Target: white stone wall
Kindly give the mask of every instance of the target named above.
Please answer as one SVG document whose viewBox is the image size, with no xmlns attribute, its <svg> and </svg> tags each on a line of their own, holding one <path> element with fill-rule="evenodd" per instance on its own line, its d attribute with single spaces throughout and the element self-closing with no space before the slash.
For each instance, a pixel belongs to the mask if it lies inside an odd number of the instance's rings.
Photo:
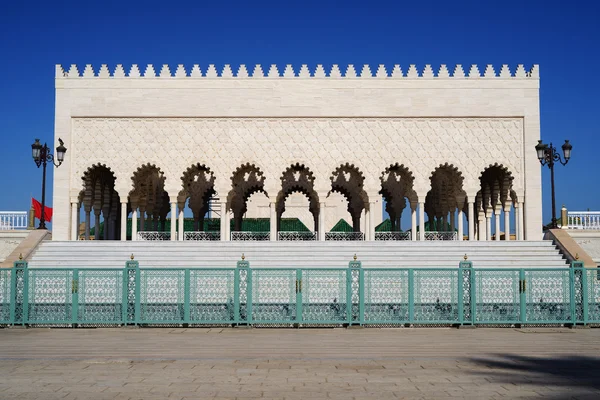
<svg viewBox="0 0 600 400">
<path fill-rule="evenodd" d="M 125 77 L 118 68 L 113 78 L 105 68 L 95 77 L 89 68 L 82 77 L 72 68 L 67 75 L 57 67 L 55 139 L 62 138 L 68 149 L 65 164 L 54 174 L 54 240 L 67 240 L 69 236 L 69 202 L 77 197 L 82 187 L 81 175 L 96 163 L 106 164 L 117 176 L 116 190 L 125 197 L 132 188 L 131 175 L 141 164 L 154 164 L 166 174 L 166 191 L 173 196 L 179 191 L 182 173 L 193 163 L 203 163 L 215 173 L 218 193 L 229 191 L 233 171 L 243 163 L 253 163 L 265 172 L 268 196 L 276 197 L 282 172 L 293 163 L 302 163 L 314 172 L 316 189 L 321 199 L 330 191 L 330 175 L 341 163 L 353 163 L 365 175 L 365 189 L 370 198 L 378 199 L 379 178 L 386 167 L 396 163 L 406 165 L 415 177 L 415 190 L 423 199 L 429 189 L 429 176 L 438 165 L 447 163 L 456 166 L 464 178 L 463 189 L 473 197 L 479 188 L 479 175 L 490 164 L 503 164 L 514 177 L 513 187 L 520 199 L 525 200 L 525 230 L 527 239 L 541 239 L 541 174 L 534 147 L 540 136 L 539 113 L 539 81 L 537 68 L 526 74 L 522 67 L 512 76 L 504 68 L 497 77 L 487 68 L 483 77 L 475 70 L 461 78 L 461 69 L 451 78 L 442 69 L 435 78 L 428 68 L 419 77 L 416 70 L 409 69 L 407 76 L 383 73 L 379 67 L 375 78 L 366 70 L 360 78 L 338 77 L 319 78 L 320 70 L 315 71 L 315 77 L 230 78 L 217 76 L 209 69 L 206 77 L 183 77 L 180 68 L 174 76 L 164 70 L 159 78 L 150 73 L 144 78 Z"/>
<path fill-rule="evenodd" d="M 19 245 L 22 241 L 26 238 L 30 231 L 0 231 L 0 263 L 2 263 Z"/>
</svg>

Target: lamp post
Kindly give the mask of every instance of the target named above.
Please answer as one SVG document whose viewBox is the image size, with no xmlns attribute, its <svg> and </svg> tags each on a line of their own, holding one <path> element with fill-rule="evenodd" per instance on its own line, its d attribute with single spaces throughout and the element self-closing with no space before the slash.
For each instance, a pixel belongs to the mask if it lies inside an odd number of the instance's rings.
<svg viewBox="0 0 600 400">
<path fill-rule="evenodd" d="M 535 147 L 537 154 L 537 156 L 542 166 L 548 165 L 551 172 L 551 184 L 552 206 L 552 214 L 551 229 L 558 229 L 556 214 L 555 197 L 554 166 L 556 161 L 563 165 L 567 164 L 571 157 L 572 146 L 569 142 L 569 140 L 565 140 L 565 142 L 562 146 L 563 156 L 562 158 L 556 148 L 550 142 L 550 145 L 545 145 L 540 139 Z"/>
<path fill-rule="evenodd" d="M 42 193 L 42 200 L 41 204 L 42 210 L 39 225 L 37 229 L 46 229 L 45 220 L 45 195 L 46 173 L 47 162 L 50 161 L 55 167 L 59 167 L 64 160 L 64 155 L 67 150 L 62 140 L 58 138 L 59 144 L 56 149 L 56 158 L 58 165 L 55 161 L 55 156 L 50 153 L 50 149 L 47 144 L 41 145 L 39 139 L 35 139 L 35 141 L 32 145 L 32 156 L 37 167 L 43 166 Z"/>
</svg>

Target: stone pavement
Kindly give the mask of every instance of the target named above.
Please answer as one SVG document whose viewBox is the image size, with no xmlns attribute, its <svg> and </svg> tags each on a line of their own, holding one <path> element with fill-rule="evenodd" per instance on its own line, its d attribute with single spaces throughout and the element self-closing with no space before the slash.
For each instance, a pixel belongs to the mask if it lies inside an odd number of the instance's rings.
<svg viewBox="0 0 600 400">
<path fill-rule="evenodd" d="M 600 399 L 600 329 L 573 330 L 554 328 L 524 329 L 500 329 L 484 328 L 465 330 L 428 328 L 374 329 L 167 329 L 48 329 L 0 329 L 0 399 L 85 399 L 202 399 L 222 398 L 317 399 L 438 399 L 459 398 L 482 399 L 546 398 L 551 399 Z"/>
</svg>

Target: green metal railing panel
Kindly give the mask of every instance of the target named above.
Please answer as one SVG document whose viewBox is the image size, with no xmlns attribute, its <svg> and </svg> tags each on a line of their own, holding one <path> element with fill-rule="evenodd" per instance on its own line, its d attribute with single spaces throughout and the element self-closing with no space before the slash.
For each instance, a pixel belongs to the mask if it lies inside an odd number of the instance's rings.
<svg viewBox="0 0 600 400">
<path fill-rule="evenodd" d="M 520 270 L 474 270 L 475 280 L 475 323 L 517 323 L 521 321 L 520 304 Z"/>
<path fill-rule="evenodd" d="M 586 272 L 587 312 L 588 317 L 587 322 L 592 323 L 600 323 L 600 269 L 586 269 L 585 272 Z"/>
<path fill-rule="evenodd" d="M 235 320 L 235 269 L 191 269 L 189 272 L 189 303 L 185 301 L 185 305 L 189 304 L 189 323 L 202 323 L 206 322 L 215 323 L 233 323 Z"/>
<path fill-rule="evenodd" d="M 299 282 L 296 269 L 252 269 L 251 274 L 251 287 L 250 291 L 252 298 L 251 307 L 251 320 L 255 323 L 294 323 L 298 322 L 299 311 L 298 296 Z"/>
<path fill-rule="evenodd" d="M 459 296 L 458 283 L 459 275 L 457 269 L 416 269 L 414 272 L 414 319 L 416 323 L 459 323 L 459 318 L 458 308 Z"/>
<path fill-rule="evenodd" d="M 347 312 L 348 307 L 347 296 L 347 269 L 303 269 L 302 275 L 299 285 L 299 292 L 301 293 L 302 305 L 302 312 L 301 314 L 303 323 L 342 323 L 349 322 Z"/>
<path fill-rule="evenodd" d="M 572 307 L 571 288 L 571 278 L 569 269 L 553 270 L 524 270 L 524 281 L 525 323 L 561 323 L 572 322 L 571 305 Z"/>
<path fill-rule="evenodd" d="M 12 322 L 11 317 L 11 297 L 12 293 L 11 289 L 12 269 L 0 269 L 0 324 L 8 324 Z"/>
<path fill-rule="evenodd" d="M 78 277 L 74 288 L 77 295 L 76 307 L 77 313 L 76 318 L 76 322 L 82 324 L 118 324 L 122 322 L 122 317 L 124 304 L 123 299 L 123 276 L 124 274 L 122 269 L 80 269 L 78 272 Z"/>
<path fill-rule="evenodd" d="M 139 319 L 139 323 L 144 324 L 173 323 L 184 323 L 185 271 L 182 269 L 140 269 L 139 290 L 140 308 Z"/>
<path fill-rule="evenodd" d="M 26 272 L 28 276 L 27 305 L 27 317 L 24 322 L 32 324 L 70 324 L 74 323 L 73 316 L 74 311 L 73 296 L 75 288 L 77 269 L 31 269 Z"/>
<path fill-rule="evenodd" d="M 390 269 L 384 270 L 376 270 L 364 269 L 364 322 L 373 324 L 382 323 L 407 323 L 411 321 L 410 310 L 410 306 L 409 270 Z"/>
</svg>

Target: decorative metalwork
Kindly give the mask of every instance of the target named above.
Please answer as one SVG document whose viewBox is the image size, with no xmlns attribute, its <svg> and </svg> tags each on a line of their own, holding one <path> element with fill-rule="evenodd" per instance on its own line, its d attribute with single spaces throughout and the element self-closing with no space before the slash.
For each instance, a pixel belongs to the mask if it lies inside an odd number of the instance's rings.
<svg viewBox="0 0 600 400">
<path fill-rule="evenodd" d="M 313 241 L 317 240 L 317 233 L 312 231 L 300 232 L 301 231 L 295 232 L 283 232 L 279 231 L 278 234 L 278 240 L 283 241 Z"/>
<path fill-rule="evenodd" d="M 11 300 L 11 275 L 12 271 L 9 269 L 0 269 L 0 324 L 6 324 L 10 322 L 11 318 L 10 312 Z"/>
<path fill-rule="evenodd" d="M 378 241 L 404 241 L 411 240 L 411 232 L 375 232 L 375 240 Z"/>
<path fill-rule="evenodd" d="M 197 241 L 216 241 L 220 240 L 220 232 L 216 231 L 194 231 L 190 232 L 184 232 L 184 240 Z"/>
<path fill-rule="evenodd" d="M 189 297 L 190 323 L 207 322 L 220 323 L 218 322 L 233 323 L 235 318 L 234 312 L 235 280 L 235 270 L 231 269 L 223 270 L 218 270 L 194 269 L 189 271 L 190 275 Z"/>
<path fill-rule="evenodd" d="M 364 233 L 360 232 L 325 232 L 325 240 L 330 241 L 364 241 Z"/>
<path fill-rule="evenodd" d="M 584 322 L 585 318 L 584 305 L 585 300 L 584 297 L 584 293 L 585 289 L 584 284 L 584 277 L 585 271 L 581 268 L 572 268 L 573 278 L 573 285 L 572 287 L 574 304 L 570 305 L 573 311 L 573 322 Z"/>
<path fill-rule="evenodd" d="M 351 306 L 349 318 L 349 323 L 356 322 L 361 322 L 361 306 L 362 300 L 360 296 L 361 292 L 361 280 L 360 282 L 361 269 L 360 271 L 361 266 L 360 262 L 350 262 L 350 284 L 349 282 L 350 302 Z M 352 265 L 357 264 L 359 265 Z"/>
<path fill-rule="evenodd" d="M 137 240 L 142 241 L 166 241 L 171 240 L 171 237 L 170 232 L 154 231 L 145 231 L 141 232 L 137 232 Z"/>
<path fill-rule="evenodd" d="M 70 269 L 65 270 L 31 269 L 28 271 L 28 308 L 27 313 L 28 317 L 27 322 L 31 324 L 64 324 L 73 322 L 73 295 L 75 291 L 74 282 L 74 270 Z"/>
<path fill-rule="evenodd" d="M 127 279 L 125 284 L 127 289 L 126 290 L 126 304 L 125 323 L 132 322 L 137 323 L 136 307 L 137 291 L 139 283 L 138 279 L 139 271 L 138 265 L 136 261 L 132 261 L 127 263 L 126 271 L 125 271 Z"/>
<path fill-rule="evenodd" d="M 517 323 L 521 320 L 520 309 L 520 272 L 517 270 L 474 270 L 475 278 L 475 296 L 476 300 L 475 311 L 475 323 Z"/>
<path fill-rule="evenodd" d="M 472 264 L 469 262 L 460 262 L 460 274 L 462 277 L 462 294 L 461 292 L 462 300 L 462 323 L 472 323 L 472 289 L 471 280 L 473 271 L 470 266 Z"/>
<path fill-rule="evenodd" d="M 364 319 L 365 323 L 405 323 L 410 320 L 409 311 L 409 295 L 410 291 L 409 284 L 409 270 L 403 270 L 394 269 L 386 270 L 374 270 L 364 269 Z"/>
<path fill-rule="evenodd" d="M 78 299 L 77 308 L 77 322 L 84 324 L 114 324 L 122 322 L 123 292 L 123 270 L 99 270 L 83 269 L 78 272 L 77 289 Z"/>
<path fill-rule="evenodd" d="M 247 269 L 247 266 L 240 267 L 240 262 L 238 262 L 238 268 L 236 272 L 238 273 L 238 293 L 237 298 L 238 304 L 238 313 L 237 320 L 243 323 L 248 321 L 249 314 L 248 310 L 249 304 L 248 297 L 249 273 L 249 269 Z M 244 264 L 248 262 L 243 261 Z"/>
<path fill-rule="evenodd" d="M 570 311 L 571 303 L 570 281 L 569 270 L 524 270 L 524 275 L 525 311 L 526 322 L 551 323 L 571 322 L 571 315 Z"/>
<path fill-rule="evenodd" d="M 298 284 L 297 273 L 296 269 L 282 270 L 252 269 L 252 276 L 251 286 L 252 294 L 252 321 L 258 323 L 292 323 L 297 321 L 297 307 L 298 301 L 297 296 Z"/>
<path fill-rule="evenodd" d="M 587 287 L 587 303 L 588 322 L 596 323 L 600 323 L 600 269 L 585 269 L 584 272 L 587 273 L 586 279 Z"/>
<path fill-rule="evenodd" d="M 441 231 L 426 231 L 425 233 L 425 237 L 424 237 L 426 241 L 449 241 L 456 240 L 458 239 L 458 235 L 456 231 L 443 232 Z"/>
<path fill-rule="evenodd" d="M 440 323 L 456 323 L 459 321 L 458 308 L 458 270 L 445 270 L 441 269 L 435 270 L 419 270 L 414 270 L 414 320 L 417 322 Z"/>
<path fill-rule="evenodd" d="M 231 241 L 270 241 L 270 232 L 251 232 L 235 231 L 231 231 Z"/>
<path fill-rule="evenodd" d="M 302 300 L 302 322 L 322 322 L 342 323 L 347 321 L 347 269 L 339 270 L 311 270 L 302 270 L 301 275 L 301 283 L 299 289 Z"/>
<path fill-rule="evenodd" d="M 184 319 L 184 269 L 140 269 L 140 323 L 181 323 Z"/>
</svg>

